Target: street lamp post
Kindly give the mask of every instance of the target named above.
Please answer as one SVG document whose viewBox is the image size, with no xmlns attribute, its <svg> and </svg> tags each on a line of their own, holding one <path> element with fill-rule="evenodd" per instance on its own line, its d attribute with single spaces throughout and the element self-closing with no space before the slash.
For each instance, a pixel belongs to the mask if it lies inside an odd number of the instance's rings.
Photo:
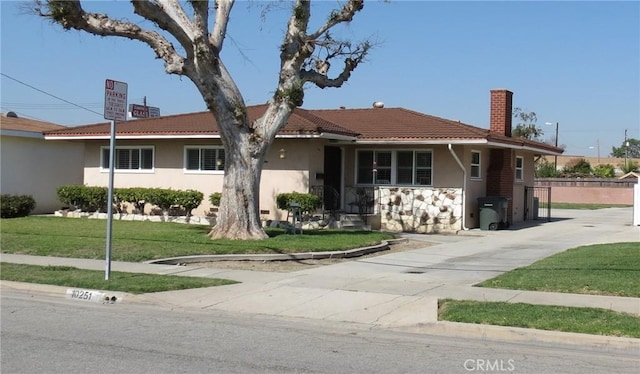
<svg viewBox="0 0 640 374">
<path fill-rule="evenodd" d="M 555 146 L 557 149 L 558 145 L 559 122 L 556 122 L 555 125 Z M 557 155 L 555 155 L 554 158 L 554 165 L 556 172 L 557 170 Z M 551 122 L 547 122 L 544 124 L 549 125 L 553 125 L 553 123 Z"/>
</svg>

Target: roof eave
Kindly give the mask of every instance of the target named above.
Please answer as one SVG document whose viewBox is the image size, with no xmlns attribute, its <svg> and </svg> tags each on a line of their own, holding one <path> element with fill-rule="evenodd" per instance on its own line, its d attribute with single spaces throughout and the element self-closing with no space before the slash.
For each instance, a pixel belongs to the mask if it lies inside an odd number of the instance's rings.
<svg viewBox="0 0 640 374">
<path fill-rule="evenodd" d="M 439 145 L 456 144 L 460 145 L 471 144 L 487 144 L 487 139 L 452 139 L 422 140 L 404 140 L 394 139 L 396 140 L 384 139 L 379 140 L 361 139 L 356 140 L 356 144 L 373 145 L 400 145 L 398 144 L 407 145 Z"/>
<path fill-rule="evenodd" d="M 5 129 L 0 129 L 0 135 L 5 136 L 10 136 L 26 138 L 32 138 L 43 139 L 43 133 L 41 132 L 25 131 L 21 130 Z"/>
<path fill-rule="evenodd" d="M 493 146 L 504 148 L 531 151 L 543 155 L 562 155 L 563 151 L 555 152 L 552 150 L 539 147 L 535 147 L 530 145 L 522 144 L 512 144 L 490 141 L 486 144 Z"/>
</svg>

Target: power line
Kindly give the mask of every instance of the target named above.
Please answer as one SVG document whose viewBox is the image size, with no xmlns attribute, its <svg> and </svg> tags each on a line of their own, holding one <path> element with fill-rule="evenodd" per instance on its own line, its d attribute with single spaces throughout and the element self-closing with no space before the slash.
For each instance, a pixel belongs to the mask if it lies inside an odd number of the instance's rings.
<svg viewBox="0 0 640 374">
<path fill-rule="evenodd" d="M 42 93 L 69 104 L 74 106 L 85 110 L 98 115 L 102 117 L 104 113 L 99 113 L 95 111 L 69 101 L 44 91 L 26 83 L 21 81 L 6 74 L 0 72 L 1 75 L 16 82 Z"/>
<path fill-rule="evenodd" d="M 55 103 L 28 103 L 6 102 L 1 102 L 0 106 L 7 108 L 22 109 L 38 109 L 42 110 L 71 109 L 79 109 L 74 106 L 68 104 L 62 103 L 59 104 Z M 104 103 L 78 103 L 78 104 L 89 108 L 98 109 L 102 107 Z"/>
</svg>

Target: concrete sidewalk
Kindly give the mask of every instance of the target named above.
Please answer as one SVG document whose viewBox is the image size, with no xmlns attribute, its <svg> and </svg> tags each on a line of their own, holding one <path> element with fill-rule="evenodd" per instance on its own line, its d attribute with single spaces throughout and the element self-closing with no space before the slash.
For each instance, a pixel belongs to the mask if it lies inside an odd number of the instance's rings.
<svg viewBox="0 0 640 374">
<path fill-rule="evenodd" d="M 172 308 L 211 310 L 358 323 L 381 327 L 434 333 L 459 334 L 470 336 L 549 341 L 571 343 L 615 344 L 623 348 L 640 349 L 640 339 L 606 337 L 491 326 L 444 323 L 437 321 L 437 303 L 439 298 L 464 299 L 602 308 L 631 313 L 640 314 L 640 298 L 618 297 L 479 288 L 472 285 L 518 267 L 527 265 L 550 255 L 581 245 L 615 242 L 640 242 L 640 227 L 631 226 L 631 208 L 612 208 L 593 211 L 554 210 L 554 222 L 539 222 L 536 226 L 499 231 L 470 230 L 459 235 L 405 235 L 410 238 L 430 242 L 424 248 L 393 253 L 290 273 L 280 273 L 219 269 L 193 264 L 186 266 L 112 262 L 112 271 L 116 271 L 233 279 L 242 283 L 228 286 L 138 295 L 118 295 L 126 302 L 149 303 Z M 1 261 L 41 265 L 65 265 L 104 271 L 106 261 L 2 254 Z M 63 293 L 67 288 L 3 282 L 2 288 L 14 288 L 29 292 Z"/>
</svg>

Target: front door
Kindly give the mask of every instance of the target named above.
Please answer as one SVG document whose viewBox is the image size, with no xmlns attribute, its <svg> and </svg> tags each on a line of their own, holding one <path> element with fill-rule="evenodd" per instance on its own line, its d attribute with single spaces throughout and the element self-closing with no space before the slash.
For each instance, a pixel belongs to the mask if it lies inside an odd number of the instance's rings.
<svg viewBox="0 0 640 374">
<path fill-rule="evenodd" d="M 342 152 L 339 147 L 331 146 L 324 146 L 324 204 L 325 210 L 332 211 L 340 209 L 340 192 L 342 189 Z"/>
</svg>

